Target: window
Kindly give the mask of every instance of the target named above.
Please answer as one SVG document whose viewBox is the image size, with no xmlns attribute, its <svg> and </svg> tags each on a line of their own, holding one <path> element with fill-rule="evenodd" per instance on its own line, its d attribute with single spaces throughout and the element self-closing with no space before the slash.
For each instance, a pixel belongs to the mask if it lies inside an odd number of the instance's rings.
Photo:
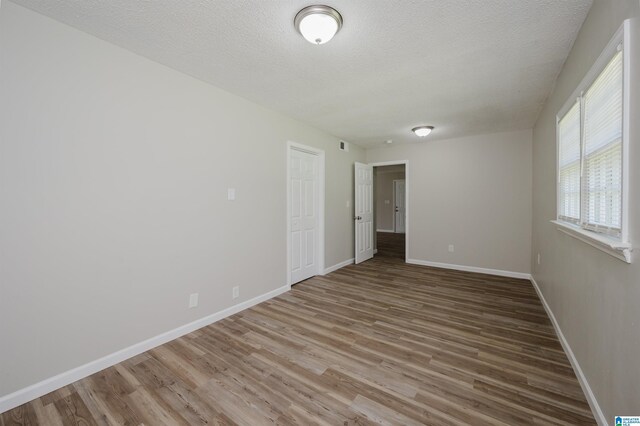
<svg viewBox="0 0 640 426">
<path fill-rule="evenodd" d="M 558 218 L 573 223 L 578 224 L 580 220 L 580 198 L 581 192 L 580 187 L 581 177 L 580 148 L 580 103 L 577 101 L 567 114 L 558 122 L 559 146 L 559 186 L 560 200 Z"/>
<path fill-rule="evenodd" d="M 626 118 L 628 99 L 628 76 L 624 72 L 629 62 L 625 55 L 629 50 L 625 48 L 628 23 L 626 22 L 603 53 L 559 115 L 557 125 L 558 161 L 558 207 L 556 223 L 577 229 L 583 237 L 595 239 L 615 251 L 629 249 L 626 233 L 626 199 L 627 187 L 626 168 L 628 135 Z M 627 251 L 625 258 L 629 260 Z"/>
<path fill-rule="evenodd" d="M 558 218 L 596 232 L 600 232 L 620 237 L 622 222 L 622 113 L 623 95 L 622 64 L 623 54 L 620 50 L 613 57 L 602 72 L 587 90 L 577 100 L 566 114 L 558 121 L 559 165 L 559 205 Z"/>
</svg>

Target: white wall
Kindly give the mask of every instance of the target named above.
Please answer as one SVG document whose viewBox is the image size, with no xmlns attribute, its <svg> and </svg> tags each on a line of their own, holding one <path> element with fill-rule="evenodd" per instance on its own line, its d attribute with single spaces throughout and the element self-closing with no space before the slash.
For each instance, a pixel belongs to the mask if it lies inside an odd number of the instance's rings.
<svg viewBox="0 0 640 426">
<path fill-rule="evenodd" d="M 367 162 L 377 162 L 399 160 L 409 160 L 408 170 L 409 205 L 408 209 L 409 233 L 408 258 L 422 261 L 443 263 L 513 272 L 526 273 L 530 272 L 531 228 L 531 131 L 520 131 L 437 141 L 426 140 L 413 144 L 367 150 Z M 454 253 L 448 252 L 448 244 L 454 244 Z"/>
<path fill-rule="evenodd" d="M 394 180 L 405 180 L 404 164 L 400 166 L 388 166 L 376 167 L 375 184 L 375 218 L 377 230 L 394 231 L 394 217 L 395 213 L 394 196 Z M 384 204 L 387 199 L 390 204 Z"/>
<path fill-rule="evenodd" d="M 631 264 L 627 264 L 582 242 L 561 233 L 549 221 L 556 217 L 556 152 L 555 119 L 557 113 L 594 63 L 625 18 L 638 18 L 640 14 L 639 2 L 635 0 L 596 0 L 578 36 L 556 84 L 535 126 L 533 134 L 533 242 L 532 257 L 533 273 L 604 413 L 606 422 L 612 424 L 614 415 L 638 415 L 640 410 L 640 264 L 638 257 L 640 238 L 640 125 L 640 34 L 635 21 L 632 41 L 636 46 L 630 53 L 635 58 L 631 81 L 630 200 L 630 238 L 635 247 Z M 541 253 L 541 266 L 536 263 L 536 254 Z"/>
<path fill-rule="evenodd" d="M 0 16 L 0 341 L 0 397 L 44 379 L 166 331 L 286 285 L 286 142 L 290 140 L 326 150 L 326 263 L 327 267 L 353 257 L 352 209 L 345 203 L 353 198 L 353 161 L 364 161 L 364 151 L 353 145 L 349 154 L 338 150 L 336 138 L 37 14 L 5 1 Z M 200 307 L 187 310 L 188 294 L 199 291 Z M 227 187 L 237 188 L 237 202 L 226 201 Z M 241 285 L 240 299 L 231 301 L 231 286 Z"/>
</svg>

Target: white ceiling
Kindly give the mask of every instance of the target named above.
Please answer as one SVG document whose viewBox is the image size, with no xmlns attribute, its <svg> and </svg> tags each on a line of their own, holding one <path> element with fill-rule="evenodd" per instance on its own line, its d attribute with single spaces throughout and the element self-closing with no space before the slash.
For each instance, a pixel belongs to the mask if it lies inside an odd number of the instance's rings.
<svg viewBox="0 0 640 426">
<path fill-rule="evenodd" d="M 527 129 L 532 127 L 591 5 L 591 0 L 333 0 L 329 3 L 343 14 L 344 26 L 332 41 L 322 46 L 313 46 L 294 31 L 293 20 L 297 11 L 313 2 L 306 0 L 14 0 L 15 2 L 163 64 L 312 125 L 360 146 L 379 146 L 389 139 L 399 143 L 418 141 L 410 132 L 411 127 L 423 124 L 436 126 L 429 140 L 509 130 Z"/>
</svg>

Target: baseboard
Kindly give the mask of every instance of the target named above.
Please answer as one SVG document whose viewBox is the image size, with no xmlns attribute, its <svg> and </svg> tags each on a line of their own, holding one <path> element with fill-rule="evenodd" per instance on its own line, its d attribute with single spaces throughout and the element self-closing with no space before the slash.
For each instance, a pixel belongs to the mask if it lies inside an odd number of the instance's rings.
<svg viewBox="0 0 640 426">
<path fill-rule="evenodd" d="M 535 279 L 531 275 L 530 280 L 539 297 L 546 312 L 550 319 L 561 344 L 569 360 L 581 386 L 595 419 L 599 426 L 606 426 L 608 423 L 592 390 L 573 352 L 558 323 L 553 312 L 547 302 Z"/>
<path fill-rule="evenodd" d="M 391 230 L 387 229 L 376 229 L 376 232 L 387 233 L 395 233 L 395 232 L 392 228 Z"/>
<path fill-rule="evenodd" d="M 462 271 L 479 273 L 500 276 L 523 279 L 530 279 L 531 275 L 528 273 L 516 272 L 501 270 L 484 268 L 469 266 L 452 264 L 413 259 L 407 259 L 406 263 L 425 266 L 449 269 Z"/>
<path fill-rule="evenodd" d="M 323 271 L 322 275 L 325 275 L 344 267 L 354 263 L 356 259 L 352 258 L 351 258 L 327 268 Z"/>
<path fill-rule="evenodd" d="M 373 252 L 374 255 L 377 254 L 378 250 L 376 249 L 374 249 Z"/>
<path fill-rule="evenodd" d="M 128 347 L 106 356 L 39 382 L 0 398 L 0 413 L 2 413 L 88 376 L 151 349 L 239 312 L 290 290 L 291 286 L 287 285 L 274 290 L 200 319 L 156 336 Z"/>
</svg>

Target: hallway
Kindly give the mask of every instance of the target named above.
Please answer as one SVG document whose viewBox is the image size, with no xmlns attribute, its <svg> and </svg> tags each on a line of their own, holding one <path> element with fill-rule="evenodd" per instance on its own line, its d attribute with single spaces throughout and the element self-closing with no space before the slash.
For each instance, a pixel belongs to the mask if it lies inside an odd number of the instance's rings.
<svg viewBox="0 0 640 426">
<path fill-rule="evenodd" d="M 405 233 L 376 232 L 377 253 L 374 256 L 384 257 L 386 258 L 405 259 Z"/>
</svg>

